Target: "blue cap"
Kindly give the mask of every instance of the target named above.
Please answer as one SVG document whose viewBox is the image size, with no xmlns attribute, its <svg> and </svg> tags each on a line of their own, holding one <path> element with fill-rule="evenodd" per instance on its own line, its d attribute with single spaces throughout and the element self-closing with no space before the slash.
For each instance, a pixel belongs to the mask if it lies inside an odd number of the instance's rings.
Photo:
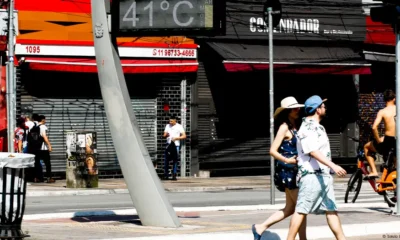
<svg viewBox="0 0 400 240">
<path fill-rule="evenodd" d="M 306 114 L 309 114 L 315 111 L 321 104 L 327 100 L 327 99 L 322 100 L 319 95 L 314 95 L 307 99 L 304 104 L 305 106 L 305 110 Z"/>
</svg>

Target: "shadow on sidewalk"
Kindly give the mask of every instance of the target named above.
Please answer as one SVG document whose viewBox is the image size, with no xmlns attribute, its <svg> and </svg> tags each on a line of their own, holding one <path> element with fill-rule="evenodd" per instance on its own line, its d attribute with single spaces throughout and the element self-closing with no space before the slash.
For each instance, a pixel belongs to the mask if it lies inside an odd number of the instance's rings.
<svg viewBox="0 0 400 240">
<path fill-rule="evenodd" d="M 138 226 L 142 226 L 140 219 L 138 215 L 107 215 L 103 216 L 76 216 L 71 218 L 70 220 L 75 222 L 84 223 L 92 222 L 96 223 L 109 222 L 130 223 Z M 177 212 L 177 214 L 178 218 L 183 219 L 200 218 L 200 213 L 196 212 Z"/>
<path fill-rule="evenodd" d="M 281 240 L 280 236 L 277 234 L 269 231 L 265 231 L 262 235 L 261 240 Z"/>
<path fill-rule="evenodd" d="M 389 214 L 387 215 L 391 215 L 391 209 L 389 208 L 367 208 L 367 209 L 379 212 Z"/>
<path fill-rule="evenodd" d="M 131 223 L 140 226 L 142 226 L 141 222 L 138 215 L 110 215 L 108 216 L 95 216 L 79 217 L 79 216 L 71 218 L 71 220 L 77 222 L 81 223 L 92 222 L 98 222 L 96 223 L 103 222 L 114 222 L 127 223 Z"/>
</svg>

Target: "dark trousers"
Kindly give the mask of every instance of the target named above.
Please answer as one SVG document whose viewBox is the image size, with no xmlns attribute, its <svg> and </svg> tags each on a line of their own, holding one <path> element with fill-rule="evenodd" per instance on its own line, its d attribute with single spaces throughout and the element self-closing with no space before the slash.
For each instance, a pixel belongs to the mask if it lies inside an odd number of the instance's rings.
<svg viewBox="0 0 400 240">
<path fill-rule="evenodd" d="M 172 174 L 175 175 L 177 174 L 177 167 L 180 155 L 180 146 L 176 146 L 177 152 L 177 159 L 172 161 L 173 163 Z M 167 150 L 165 150 L 164 165 L 164 176 L 167 177 L 169 176 L 169 159 L 167 157 Z"/>
<path fill-rule="evenodd" d="M 44 160 L 43 161 L 46 166 L 46 176 L 47 178 L 51 178 L 51 168 L 50 155 L 48 150 L 40 150 L 35 153 L 35 178 L 36 178 L 42 181 L 43 179 L 43 171 L 42 166 L 40 160 Z"/>
</svg>

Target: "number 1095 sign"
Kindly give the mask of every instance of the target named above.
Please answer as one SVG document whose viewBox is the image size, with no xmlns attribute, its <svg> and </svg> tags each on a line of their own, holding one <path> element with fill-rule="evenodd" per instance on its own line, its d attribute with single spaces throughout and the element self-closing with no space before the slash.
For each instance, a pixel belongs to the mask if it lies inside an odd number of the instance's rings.
<svg viewBox="0 0 400 240">
<path fill-rule="evenodd" d="M 218 22 L 219 20 L 216 16 L 216 11 L 222 7 L 214 5 L 214 1 L 221 2 L 217 0 L 120 0 L 118 8 L 118 22 L 119 26 L 118 28 L 120 33 L 138 32 L 151 35 L 166 35 L 168 31 L 177 32 L 170 35 L 179 35 L 187 32 L 206 31 L 215 31 L 216 25 L 219 27 L 223 25 Z M 125 34 L 120 34 L 121 36 Z"/>
</svg>

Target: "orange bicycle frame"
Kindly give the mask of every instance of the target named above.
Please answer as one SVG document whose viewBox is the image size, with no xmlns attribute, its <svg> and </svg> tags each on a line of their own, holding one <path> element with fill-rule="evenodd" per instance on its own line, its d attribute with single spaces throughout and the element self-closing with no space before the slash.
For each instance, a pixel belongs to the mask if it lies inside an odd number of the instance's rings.
<svg viewBox="0 0 400 240">
<path fill-rule="evenodd" d="M 389 173 L 387 168 L 384 168 L 383 173 L 381 179 L 376 182 L 379 183 L 377 190 L 377 192 L 389 191 L 393 191 L 396 190 L 396 182 L 394 181 L 397 177 L 397 171 L 393 171 Z"/>
</svg>

